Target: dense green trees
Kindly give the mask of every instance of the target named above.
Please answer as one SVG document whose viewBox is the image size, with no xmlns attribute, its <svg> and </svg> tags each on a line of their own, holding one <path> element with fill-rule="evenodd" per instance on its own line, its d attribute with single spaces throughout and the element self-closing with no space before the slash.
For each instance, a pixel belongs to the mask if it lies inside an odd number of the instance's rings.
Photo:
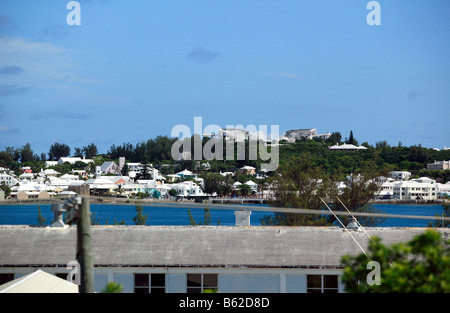
<svg viewBox="0 0 450 313">
<path fill-rule="evenodd" d="M 389 246 L 384 245 L 379 238 L 374 238 L 369 244 L 369 248 L 366 255 L 362 253 L 356 256 L 346 255 L 342 257 L 341 264 L 345 269 L 341 278 L 347 292 L 400 293 L 450 293 L 450 241 L 443 238 L 440 233 L 433 230 L 427 230 L 422 234 L 417 236 L 407 243 L 400 243 Z M 375 284 L 367 267 L 369 261 L 377 262 L 379 266 L 379 279 Z M 367 280 L 368 276 L 371 281 Z"/>
<path fill-rule="evenodd" d="M 270 203 L 273 207 L 296 208 L 318 210 L 328 210 L 322 201 L 326 202 L 333 210 L 349 210 L 353 212 L 373 212 L 377 211 L 368 203 L 373 199 L 375 192 L 379 190 L 381 182 L 375 179 L 384 173 L 375 170 L 372 162 L 360 163 L 360 168 L 351 175 L 345 177 L 346 186 L 342 187 L 338 184 L 342 179 L 340 174 L 335 173 L 331 174 L 326 172 L 323 168 L 314 164 L 314 156 L 307 152 L 286 160 L 280 166 L 275 175 L 271 180 L 274 192 L 274 198 Z M 333 215 L 283 213 L 277 213 L 272 216 L 266 216 L 261 222 L 265 225 L 309 226 L 330 225 L 337 222 Z M 362 218 L 358 221 L 364 226 L 375 226 L 383 221 L 377 218 Z M 343 217 L 341 221 L 347 224 L 347 219 Z"/>
<path fill-rule="evenodd" d="M 286 163 L 289 158 L 306 153 L 310 154 L 313 166 L 319 166 L 327 175 L 340 175 L 340 179 L 353 172 L 358 172 L 365 163 L 369 161 L 373 162 L 374 169 L 381 171 L 404 170 L 412 172 L 413 176 L 428 176 L 444 183 L 450 179 L 450 171 L 426 171 L 426 164 L 439 160 L 450 160 L 450 150 L 436 151 L 419 145 L 407 147 L 400 145 L 391 147 L 384 141 L 378 141 L 375 147 L 365 144 L 369 149 L 355 152 L 331 151 L 327 149 L 332 145 L 342 142 L 342 135 L 338 132 L 333 132 L 328 140 L 315 139 L 311 140 L 301 140 L 295 143 L 280 145 L 279 150 L 279 156 L 280 164 Z M 99 163 L 109 160 L 116 160 L 120 157 L 125 157 L 128 162 L 151 163 L 155 166 L 166 163 L 178 165 L 180 169 L 197 170 L 197 160 L 175 161 L 171 155 L 171 149 L 176 139 L 165 136 L 159 136 L 152 139 L 135 144 L 125 143 L 119 146 L 112 145 L 106 154 L 100 154 L 95 143 L 79 148 L 74 148 L 74 156 L 84 156 L 97 159 Z M 43 167 L 45 156 L 35 155 L 29 143 L 20 148 L 6 147 L 0 152 L 0 167 L 5 167 L 18 172 L 21 166 L 32 166 L 38 170 Z M 255 166 L 258 170 L 262 161 L 258 153 L 256 161 L 249 156 L 250 144 L 247 140 L 244 144 L 245 152 L 243 160 L 238 158 L 238 146 L 234 143 L 233 160 L 226 160 L 226 144 L 224 143 L 222 160 L 210 160 L 210 172 L 233 171 L 245 165 Z M 50 148 L 48 154 L 48 160 L 57 160 L 63 156 L 69 156 L 71 150 L 68 145 L 61 143 L 53 143 Z M 345 140 L 356 142 L 352 131 L 350 138 Z M 209 142 L 209 138 L 203 138 L 203 146 Z M 194 137 L 187 139 L 193 142 Z"/>
<path fill-rule="evenodd" d="M 216 173 L 206 173 L 201 177 L 204 179 L 203 190 L 204 193 L 211 195 L 215 193 L 220 197 L 230 195 L 232 191 L 232 184 L 231 180 L 228 176 L 226 177 Z"/>
<path fill-rule="evenodd" d="M 141 162 L 160 163 L 164 163 L 164 161 L 170 162 L 172 161 L 171 152 L 171 148 L 176 139 L 165 136 L 157 136 L 156 138 L 141 142 L 134 145 L 130 143 L 125 143 L 121 146 L 112 145 L 106 154 L 112 159 L 117 159 L 120 157 L 124 157 L 128 160 L 132 162 Z"/>
<path fill-rule="evenodd" d="M 68 145 L 59 143 L 55 142 L 57 143 L 52 144 L 49 150 L 48 157 L 49 155 L 49 160 L 53 161 L 57 161 L 58 160 L 62 157 L 68 157 L 70 154 L 70 148 Z"/>
</svg>

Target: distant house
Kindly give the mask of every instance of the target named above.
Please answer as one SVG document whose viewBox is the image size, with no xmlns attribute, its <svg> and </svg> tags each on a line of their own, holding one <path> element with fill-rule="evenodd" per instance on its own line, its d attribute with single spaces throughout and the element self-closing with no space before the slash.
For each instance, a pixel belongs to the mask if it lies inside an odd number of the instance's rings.
<svg viewBox="0 0 450 313">
<path fill-rule="evenodd" d="M 232 172 L 220 172 L 220 175 L 225 176 L 223 177 L 230 176 L 234 176 L 234 173 Z"/>
<path fill-rule="evenodd" d="M 394 179 L 395 180 L 409 180 L 409 179 L 411 176 L 411 172 L 405 171 L 393 171 L 389 173 L 390 177 Z"/>
<path fill-rule="evenodd" d="M 310 139 L 317 138 L 324 139 L 324 140 L 328 139 L 331 135 L 329 132 L 324 134 L 318 134 L 316 128 L 311 128 L 313 129 L 303 129 L 289 130 L 284 134 L 286 135 L 279 139 L 287 141 L 291 143 L 304 138 L 305 139 Z"/>
<path fill-rule="evenodd" d="M 89 185 L 91 195 L 101 195 L 106 193 L 110 193 L 117 189 L 117 185 L 112 181 L 111 180 L 106 178 L 107 177 L 99 177 L 94 179 L 90 179 L 86 181 L 86 184 Z"/>
<path fill-rule="evenodd" d="M 439 197 L 446 196 L 450 196 L 450 181 L 445 184 L 436 183 L 436 190 L 437 194 Z"/>
<path fill-rule="evenodd" d="M 78 175 L 66 174 L 65 174 L 58 178 L 62 179 L 60 180 L 71 181 L 75 181 L 79 180 L 79 176 Z"/>
<path fill-rule="evenodd" d="M 56 171 L 53 169 L 47 169 L 45 170 L 41 170 L 41 175 L 48 176 L 56 176 L 60 174 L 60 173 Z"/>
<path fill-rule="evenodd" d="M 435 161 L 434 163 L 428 164 L 427 165 L 427 169 L 430 170 L 450 170 L 450 161 Z"/>
<path fill-rule="evenodd" d="M 46 168 L 51 167 L 58 165 L 58 161 L 45 161 L 45 166 Z"/>
<path fill-rule="evenodd" d="M 86 164 L 92 163 L 95 162 L 91 159 L 87 159 L 78 157 L 61 157 L 58 161 L 58 165 L 62 165 L 67 162 L 71 164 L 75 164 L 77 162 L 82 162 Z"/>
<path fill-rule="evenodd" d="M 21 167 L 21 172 L 24 173 L 32 173 L 32 171 L 31 167 L 27 167 L 29 166 L 25 167 Z"/>
<path fill-rule="evenodd" d="M 117 175 L 120 174 L 120 169 L 118 165 L 113 161 L 108 161 L 110 162 L 104 162 L 101 167 L 101 170 L 103 174 L 113 174 Z"/>
<path fill-rule="evenodd" d="M 17 184 L 18 182 L 19 181 L 10 175 L 2 174 L 0 174 L 0 185 L 3 184 L 7 185 L 7 186 L 11 187 Z"/>
<path fill-rule="evenodd" d="M 254 182 L 250 180 L 246 182 L 245 181 L 245 185 L 249 186 L 250 187 L 252 192 L 256 192 L 258 188 L 258 184 L 257 184 Z"/>
<path fill-rule="evenodd" d="M 437 190 L 436 181 L 426 177 L 422 177 L 409 181 L 405 181 L 395 182 L 393 188 L 393 198 L 403 200 L 433 200 L 437 199 Z"/>
<path fill-rule="evenodd" d="M 126 163 L 127 166 L 129 171 L 139 172 L 143 166 L 142 165 L 141 163 L 133 163 L 129 162 L 131 163 Z"/>
<path fill-rule="evenodd" d="M 18 177 L 20 181 L 24 181 L 26 180 L 31 181 L 33 179 L 34 175 L 33 173 L 26 173 L 26 172 L 22 174 L 18 176 Z"/>
<path fill-rule="evenodd" d="M 254 175 L 256 170 L 254 167 L 250 166 L 243 166 L 245 167 L 241 167 L 240 170 L 241 173 L 247 175 Z"/>
<path fill-rule="evenodd" d="M 53 194 L 51 194 L 44 190 L 40 191 L 27 191 L 23 190 L 23 191 L 16 192 L 12 192 L 11 194 L 11 198 L 13 199 L 22 200 L 34 200 L 32 199 L 44 200 L 53 198 Z"/>
<path fill-rule="evenodd" d="M 194 180 L 197 176 L 197 175 L 190 171 L 185 169 L 185 170 L 182 171 L 175 174 L 184 179 L 185 178 L 194 178 Z"/>
<path fill-rule="evenodd" d="M 328 148 L 330 149 L 328 150 L 335 151 L 355 151 L 366 150 L 367 148 L 363 146 L 356 146 L 352 144 L 343 144 L 341 145 L 337 144 Z"/>
<path fill-rule="evenodd" d="M 228 128 L 224 129 L 220 129 L 219 132 L 219 137 L 223 138 L 226 140 L 232 140 L 238 142 L 242 142 L 249 139 L 250 135 L 250 133 L 248 130 L 236 128 Z"/>
</svg>

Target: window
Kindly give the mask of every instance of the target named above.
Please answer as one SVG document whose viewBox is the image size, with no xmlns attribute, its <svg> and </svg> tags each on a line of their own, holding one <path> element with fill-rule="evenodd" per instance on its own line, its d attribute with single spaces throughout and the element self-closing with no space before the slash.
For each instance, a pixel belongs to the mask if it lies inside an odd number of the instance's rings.
<svg viewBox="0 0 450 313">
<path fill-rule="evenodd" d="M 62 279 L 66 280 L 68 275 L 68 273 L 55 273 L 55 276 Z"/>
<path fill-rule="evenodd" d="M 154 274 L 156 273 L 150 274 L 146 273 L 142 274 L 134 273 L 134 293 L 165 293 L 165 274 Z"/>
<path fill-rule="evenodd" d="M 218 275 L 216 274 L 187 274 L 187 293 L 202 293 L 205 289 L 217 291 L 218 287 Z"/>
<path fill-rule="evenodd" d="M 10 281 L 14 280 L 14 274 L 12 273 L 4 273 L 0 274 L 0 285 L 4 284 Z"/>
<path fill-rule="evenodd" d="M 337 293 L 338 291 L 338 276 L 336 275 L 307 275 L 307 292 L 310 293 Z"/>
<path fill-rule="evenodd" d="M 151 293 L 165 293 L 165 274 L 151 274 Z"/>
</svg>

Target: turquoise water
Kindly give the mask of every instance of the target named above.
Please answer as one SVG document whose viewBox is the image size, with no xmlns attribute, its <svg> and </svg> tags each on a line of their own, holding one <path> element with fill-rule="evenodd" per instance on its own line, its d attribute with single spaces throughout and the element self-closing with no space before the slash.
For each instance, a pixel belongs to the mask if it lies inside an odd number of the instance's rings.
<svg viewBox="0 0 450 313">
<path fill-rule="evenodd" d="M 190 225 L 188 210 L 184 208 L 176 207 L 158 207 L 144 207 L 143 213 L 148 215 L 147 225 Z M 114 219 L 118 222 L 124 220 L 126 225 L 134 225 L 133 219 L 136 215 L 136 211 L 134 206 L 111 205 L 102 204 L 96 205 L 92 204 L 91 209 L 95 221 L 102 225 L 107 224 L 114 224 Z M 6 206 L 0 206 L 0 225 L 37 225 L 37 218 L 38 214 L 37 205 L 8 205 Z M 414 205 L 392 204 L 379 204 L 374 206 L 385 213 L 394 214 L 410 215 L 433 216 L 436 214 L 441 214 L 443 210 L 441 205 Z M 390 227 L 424 227 L 428 226 L 429 220 L 404 219 L 396 218 L 388 218 L 383 223 L 377 226 Z M 220 225 L 231 226 L 235 224 L 235 216 L 233 210 L 225 210 L 211 209 L 211 225 L 217 225 L 220 220 Z M 47 219 L 46 224 L 50 225 L 54 215 L 50 205 L 40 205 L 41 211 L 41 215 Z M 256 226 L 261 225 L 260 219 L 265 215 L 272 214 L 267 212 L 258 212 L 253 209 L 251 216 L 251 225 Z M 204 219 L 204 209 L 190 209 L 192 215 L 197 223 L 203 223 Z M 259 205 L 253 205 L 248 208 L 257 208 Z"/>
</svg>

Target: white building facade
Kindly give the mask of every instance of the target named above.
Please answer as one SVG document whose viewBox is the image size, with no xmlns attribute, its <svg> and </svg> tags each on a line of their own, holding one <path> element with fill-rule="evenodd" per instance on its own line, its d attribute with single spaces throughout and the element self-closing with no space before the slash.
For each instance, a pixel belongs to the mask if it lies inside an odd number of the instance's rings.
<svg viewBox="0 0 450 313">
<path fill-rule="evenodd" d="M 156 292 L 198 293 L 210 289 L 225 293 L 345 292 L 341 280 L 343 268 L 339 262 L 344 254 L 356 255 L 362 252 L 346 231 L 337 227 L 272 227 L 206 226 L 91 226 L 94 261 L 94 281 L 95 291 L 100 292 L 110 281 L 120 283 L 125 293 Z M 28 274 L 39 268 L 62 278 L 71 271 L 65 266 L 76 258 L 76 227 L 60 228 L 42 228 L 22 226 L 1 226 L 0 231 L 0 251 L 9 251 L 0 255 L 0 281 L 11 280 Z M 371 235 L 378 237 L 386 244 L 405 242 L 422 233 L 423 229 L 370 228 Z M 362 247 L 367 247 L 369 240 L 363 232 L 354 230 L 352 235 Z"/>
<path fill-rule="evenodd" d="M 393 198 L 401 200 L 433 200 L 437 199 L 436 181 L 428 178 L 421 178 L 408 181 L 395 182 L 393 188 Z"/>
</svg>

